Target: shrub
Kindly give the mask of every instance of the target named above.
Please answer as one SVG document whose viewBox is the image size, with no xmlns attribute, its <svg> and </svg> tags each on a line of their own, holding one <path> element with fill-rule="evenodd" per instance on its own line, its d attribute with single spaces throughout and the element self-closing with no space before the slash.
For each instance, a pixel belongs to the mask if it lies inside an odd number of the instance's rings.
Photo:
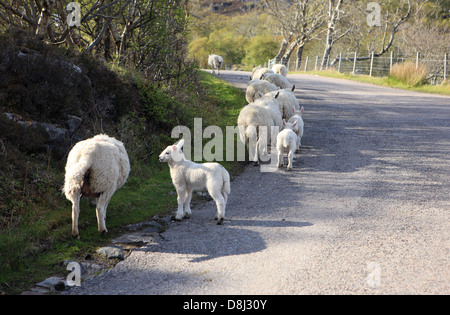
<svg viewBox="0 0 450 315">
<path fill-rule="evenodd" d="M 400 64 L 395 64 L 392 68 L 390 72 L 390 78 L 396 80 L 413 87 L 422 85 L 426 83 L 426 78 L 428 71 L 427 67 L 424 65 L 419 63 L 417 68 L 415 63 L 411 61 Z"/>
</svg>

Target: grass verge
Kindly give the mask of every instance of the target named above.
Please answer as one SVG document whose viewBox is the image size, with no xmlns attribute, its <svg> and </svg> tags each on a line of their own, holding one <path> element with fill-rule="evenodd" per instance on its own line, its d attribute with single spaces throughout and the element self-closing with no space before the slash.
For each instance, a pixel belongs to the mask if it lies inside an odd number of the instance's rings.
<svg viewBox="0 0 450 315">
<path fill-rule="evenodd" d="M 172 213 L 176 205 L 176 199 L 167 164 L 161 164 L 158 160 L 158 154 L 165 148 L 155 148 L 155 152 L 147 161 L 135 162 L 140 165 L 132 165 L 132 171 L 126 184 L 114 194 L 108 207 L 107 220 L 108 233 L 100 236 L 97 231 L 97 224 L 94 207 L 89 206 L 87 200 L 82 200 L 79 224 L 81 239 L 72 239 L 71 234 L 71 205 L 57 189 L 49 187 L 45 192 L 45 196 L 31 200 L 25 204 L 17 200 L 16 211 L 11 211 L 11 215 L 23 216 L 21 224 L 6 228 L 0 231 L 0 294 L 17 294 L 29 288 L 37 282 L 53 275 L 68 275 L 62 266 L 64 260 L 79 260 L 94 252 L 99 247 L 107 244 L 121 233 L 122 226 L 147 220 L 156 215 L 166 215 Z M 228 125 L 235 125 L 240 108 L 245 105 L 244 93 L 225 82 L 203 71 L 199 71 L 199 80 L 204 89 L 206 99 L 222 113 L 221 119 L 217 122 L 223 128 Z M 238 162 L 221 162 L 229 171 L 232 176 L 241 171 L 243 164 Z M 62 182 L 63 169 L 55 171 L 59 178 L 48 178 Z M 48 167 L 56 167 L 49 162 Z M 11 183 L 11 185 L 20 185 L 20 183 Z M 133 171 L 134 167 L 140 171 Z"/>
</svg>

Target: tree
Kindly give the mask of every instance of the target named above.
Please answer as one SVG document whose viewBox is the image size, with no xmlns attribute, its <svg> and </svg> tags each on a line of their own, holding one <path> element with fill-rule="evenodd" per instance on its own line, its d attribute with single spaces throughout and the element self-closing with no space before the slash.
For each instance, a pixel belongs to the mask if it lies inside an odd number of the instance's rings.
<svg viewBox="0 0 450 315">
<path fill-rule="evenodd" d="M 275 19 L 279 34 L 282 40 L 279 51 L 276 57 L 276 60 L 286 65 L 293 52 L 297 49 L 297 65 L 300 66 L 302 58 L 303 49 L 306 44 L 317 37 L 321 33 L 320 29 L 324 22 L 325 13 L 324 10 L 324 0 L 316 1 L 303 0 L 289 1 L 265 0 L 267 11 Z"/>
</svg>

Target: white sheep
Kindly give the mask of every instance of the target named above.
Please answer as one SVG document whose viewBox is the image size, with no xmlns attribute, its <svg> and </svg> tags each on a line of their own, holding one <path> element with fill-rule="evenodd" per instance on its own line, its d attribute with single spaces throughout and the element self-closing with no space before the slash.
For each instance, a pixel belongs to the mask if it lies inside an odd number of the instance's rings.
<svg viewBox="0 0 450 315">
<path fill-rule="evenodd" d="M 222 57 L 218 55 L 210 54 L 208 60 L 208 65 L 213 69 L 212 74 L 216 73 L 215 72 L 216 69 L 218 73 L 219 76 L 220 74 L 220 70 L 222 67 L 224 62 Z"/>
<path fill-rule="evenodd" d="M 275 127 L 278 128 L 282 126 L 282 121 L 278 103 L 276 99 L 278 95 L 271 97 L 270 95 L 258 99 L 254 102 L 247 105 L 242 108 L 238 117 L 237 123 L 241 141 L 248 146 L 252 150 L 254 144 L 255 150 L 250 154 L 250 158 L 256 166 L 259 162 L 259 152 L 267 153 L 267 146 L 271 137 L 271 127 Z"/>
<path fill-rule="evenodd" d="M 185 141 L 182 138 L 178 143 L 168 147 L 160 154 L 159 158 L 160 162 L 167 162 L 170 168 L 170 173 L 172 180 L 177 192 L 178 208 L 175 219 L 180 220 L 191 215 L 190 203 L 192 196 L 193 190 L 201 190 L 206 188 L 208 192 L 215 202 L 217 207 L 216 221 L 218 225 L 222 225 L 225 215 L 225 210 L 228 198 L 231 191 L 230 184 L 230 177 L 228 172 L 224 167 L 217 163 L 207 163 L 199 164 L 186 159 L 182 150 Z"/>
<path fill-rule="evenodd" d="M 287 67 L 285 65 L 281 64 L 276 64 L 272 66 L 272 71 L 275 73 L 281 74 L 282 76 L 287 77 L 288 71 Z"/>
<path fill-rule="evenodd" d="M 274 73 L 274 71 L 268 68 L 263 68 L 260 66 L 253 68 L 252 72 L 252 76 L 251 79 L 259 79 L 266 73 Z"/>
<path fill-rule="evenodd" d="M 290 118 L 288 122 L 292 123 L 296 122 L 296 125 L 293 130 L 297 135 L 298 140 L 297 141 L 297 150 L 299 150 L 301 145 L 301 138 L 303 137 L 304 131 L 304 122 L 302 118 L 302 114 L 303 114 L 304 109 L 303 106 L 300 110 L 296 110 L 295 108 L 292 109 L 294 113 L 294 115 Z"/>
<path fill-rule="evenodd" d="M 280 131 L 277 137 L 278 162 L 278 168 L 283 167 L 283 155 L 285 152 L 288 153 L 288 162 L 287 169 L 290 170 L 293 168 L 293 156 L 296 150 L 297 142 L 297 135 L 293 130 L 296 126 L 298 122 L 291 123 L 287 123 L 283 119 L 283 124 L 284 130 Z"/>
<path fill-rule="evenodd" d="M 80 197 L 83 196 L 93 198 L 98 198 L 96 207 L 98 226 L 98 231 L 102 233 L 107 233 L 105 222 L 107 207 L 112 196 L 116 190 L 123 186 L 127 179 L 130 171 L 130 165 L 127 153 L 122 142 L 106 135 L 101 134 L 91 138 L 77 143 L 69 153 L 65 169 L 65 183 L 63 191 L 67 199 L 72 202 L 72 234 L 75 238 L 79 236 L 78 225 L 78 220 L 80 209 Z"/>
<path fill-rule="evenodd" d="M 247 86 L 246 93 L 246 99 L 248 103 L 252 103 L 257 99 L 270 92 L 278 90 L 277 86 L 267 81 L 256 79 L 253 80 L 249 82 L 251 83 Z"/>
<path fill-rule="evenodd" d="M 272 83 L 278 87 L 282 89 L 287 89 L 289 85 L 289 83 L 287 79 L 283 76 L 281 74 L 273 73 L 266 73 L 261 76 L 261 80 L 264 80 Z"/>
<path fill-rule="evenodd" d="M 279 104 L 279 109 L 283 119 L 289 120 L 294 114 L 294 110 L 298 110 L 299 108 L 299 102 L 295 95 L 293 92 L 294 88 L 295 90 L 295 85 L 292 90 L 288 90 L 284 89 L 275 91 L 268 93 L 274 96 L 278 93 L 279 93 L 279 95 L 277 99 Z"/>
</svg>

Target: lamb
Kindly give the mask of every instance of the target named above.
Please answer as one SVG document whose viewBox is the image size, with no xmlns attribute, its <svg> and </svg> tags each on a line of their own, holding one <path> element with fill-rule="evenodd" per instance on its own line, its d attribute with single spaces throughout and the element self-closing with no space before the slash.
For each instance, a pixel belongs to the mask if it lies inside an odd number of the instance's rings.
<svg viewBox="0 0 450 315">
<path fill-rule="evenodd" d="M 265 80 L 270 82 L 282 89 L 284 89 L 288 88 L 289 84 L 288 80 L 283 76 L 281 74 L 273 73 L 266 73 L 261 76 L 261 80 Z"/>
<path fill-rule="evenodd" d="M 107 207 L 111 198 L 115 191 L 123 186 L 127 179 L 130 171 L 130 165 L 127 153 L 122 142 L 103 134 L 91 138 L 77 143 L 69 153 L 65 169 L 65 182 L 63 191 L 67 199 L 72 202 L 72 236 L 79 238 L 78 224 L 78 220 L 80 209 L 80 200 L 81 196 L 92 198 L 98 198 L 96 207 L 98 227 L 99 233 L 107 233 L 105 222 Z"/>
<path fill-rule="evenodd" d="M 246 93 L 246 99 L 248 103 L 252 103 L 257 99 L 270 92 L 278 90 L 277 86 L 267 81 L 255 79 L 251 81 L 247 88 Z"/>
<path fill-rule="evenodd" d="M 294 115 L 290 118 L 288 122 L 292 123 L 296 122 L 296 125 L 293 130 L 297 135 L 297 150 L 299 150 L 301 145 L 301 138 L 303 137 L 304 131 L 304 122 L 302 118 L 302 113 L 303 115 L 304 108 L 303 107 L 299 110 L 294 109 L 296 108 L 292 108 Z"/>
<path fill-rule="evenodd" d="M 272 71 L 275 73 L 281 74 L 282 76 L 287 77 L 288 71 L 287 67 L 285 65 L 281 64 L 276 64 L 272 66 Z"/>
<path fill-rule="evenodd" d="M 216 73 L 215 72 L 216 69 L 218 73 L 219 76 L 220 74 L 220 69 L 221 69 L 224 62 L 222 57 L 218 55 L 210 54 L 208 60 L 208 65 L 213 69 L 212 74 Z"/>
<path fill-rule="evenodd" d="M 186 159 L 182 150 L 184 143 L 184 139 L 181 139 L 178 143 L 168 147 L 160 154 L 159 158 L 160 162 L 167 162 L 170 168 L 170 173 L 172 180 L 177 192 L 178 209 L 175 218 L 177 220 L 181 220 L 185 217 L 190 217 L 191 213 L 190 204 L 193 190 L 202 189 L 206 189 L 215 202 L 217 207 L 217 213 L 215 218 L 217 221 L 217 225 L 221 225 L 225 217 L 225 212 L 228 196 L 231 192 L 230 183 L 230 177 L 228 172 L 224 167 L 217 163 L 207 163 L 199 164 Z"/>
<path fill-rule="evenodd" d="M 253 68 L 252 75 L 253 76 L 249 79 L 260 79 L 262 75 L 264 75 L 266 73 L 274 73 L 274 71 L 268 68 L 263 68 L 259 66 L 260 67 L 257 67 Z"/>
<path fill-rule="evenodd" d="M 278 95 L 273 96 L 275 97 L 266 96 L 255 101 L 243 107 L 238 117 L 237 123 L 241 140 L 245 145 L 251 146 L 255 145 L 254 154 L 250 154 L 250 158 L 257 166 L 259 162 L 259 151 L 267 152 L 267 145 L 270 140 L 271 127 L 281 127 L 282 121 L 278 103 L 276 99 Z M 261 127 L 266 127 L 266 133 L 263 133 Z"/>
<path fill-rule="evenodd" d="M 287 123 L 283 119 L 283 125 L 284 129 L 278 134 L 277 139 L 278 161 L 278 168 L 283 167 L 283 155 L 286 151 L 288 154 L 288 161 L 287 170 L 291 170 L 293 167 L 293 156 L 296 149 L 297 143 L 297 135 L 293 130 L 296 126 L 298 122 L 291 123 Z"/>
</svg>

